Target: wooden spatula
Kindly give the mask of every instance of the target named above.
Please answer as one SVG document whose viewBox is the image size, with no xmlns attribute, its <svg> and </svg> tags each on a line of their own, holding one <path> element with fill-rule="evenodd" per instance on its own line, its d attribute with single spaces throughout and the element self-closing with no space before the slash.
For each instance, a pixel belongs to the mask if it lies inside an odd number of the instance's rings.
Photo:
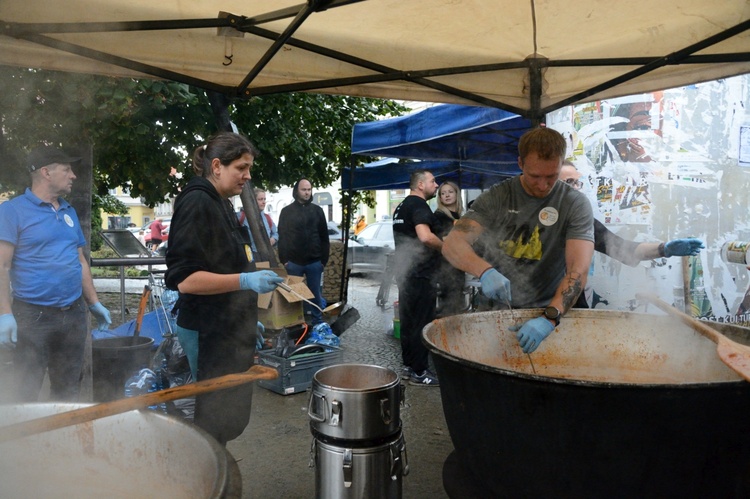
<svg viewBox="0 0 750 499">
<path fill-rule="evenodd" d="M 692 327 L 698 332 L 717 344 L 717 353 L 722 361 L 746 380 L 750 382 L 750 347 L 738 343 L 731 340 L 722 334 L 700 321 L 671 306 L 654 295 L 647 293 L 638 293 L 635 298 L 650 302 L 666 313 L 678 318 L 684 323 Z"/>
</svg>

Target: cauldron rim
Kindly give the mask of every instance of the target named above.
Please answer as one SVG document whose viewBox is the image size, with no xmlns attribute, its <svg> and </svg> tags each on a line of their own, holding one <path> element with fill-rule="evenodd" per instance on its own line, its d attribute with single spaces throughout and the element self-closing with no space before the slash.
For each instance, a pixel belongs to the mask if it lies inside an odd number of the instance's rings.
<svg viewBox="0 0 750 499">
<path fill-rule="evenodd" d="M 743 385 L 748 382 L 741 378 L 734 380 L 675 383 L 646 383 L 599 381 L 557 377 L 523 372 L 491 366 L 465 358 L 460 357 L 438 347 L 428 336 L 430 331 L 434 324 L 448 320 L 454 315 L 444 318 L 436 319 L 422 330 L 422 341 L 431 353 L 470 368 L 511 377 L 548 383 L 589 388 L 606 388 L 621 387 L 631 389 L 656 390 L 672 389 L 683 390 L 703 389 L 709 387 L 727 387 Z M 636 315 L 630 312 L 611 310 L 598 310 L 573 309 L 567 314 L 585 318 L 589 316 L 595 317 L 599 316 L 622 317 Z M 471 313 L 478 316 L 486 316 L 506 313 L 512 316 L 532 316 L 541 315 L 543 309 L 533 309 L 515 309 L 511 311 L 505 310 Z M 749 329 L 739 326 L 733 326 L 745 330 Z M 709 321 L 705 321 L 709 326 L 714 324 Z"/>
</svg>

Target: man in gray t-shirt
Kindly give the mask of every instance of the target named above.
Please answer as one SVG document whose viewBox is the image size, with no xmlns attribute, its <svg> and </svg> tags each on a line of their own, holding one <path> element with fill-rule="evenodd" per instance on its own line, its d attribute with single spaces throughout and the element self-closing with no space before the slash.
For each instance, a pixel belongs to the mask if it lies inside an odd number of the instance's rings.
<svg viewBox="0 0 750 499">
<path fill-rule="evenodd" d="M 480 278 L 483 294 L 502 307 L 527 308 L 546 307 L 542 316 L 529 320 L 518 328 L 517 337 L 525 353 L 533 352 L 559 323 L 562 316 L 575 302 L 584 287 L 594 249 L 593 217 L 591 206 L 585 196 L 568 185 L 557 181 L 565 154 L 566 143 L 563 137 L 552 129 L 541 127 L 528 132 L 520 139 L 518 164 L 523 174 L 496 185 L 476 199 L 471 208 L 456 224 L 444 241 L 443 254 L 452 265 Z"/>
</svg>

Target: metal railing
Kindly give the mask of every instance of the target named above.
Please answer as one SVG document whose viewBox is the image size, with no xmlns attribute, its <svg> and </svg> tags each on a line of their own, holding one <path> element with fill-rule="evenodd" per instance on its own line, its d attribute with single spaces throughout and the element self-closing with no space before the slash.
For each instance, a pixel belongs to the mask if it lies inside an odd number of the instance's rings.
<svg viewBox="0 0 750 499">
<path fill-rule="evenodd" d="M 126 310 L 125 299 L 125 267 L 147 266 L 149 275 L 160 272 L 153 269 L 152 266 L 157 265 L 166 265 L 165 257 L 159 257 L 118 258 L 98 258 L 90 260 L 90 267 L 119 267 L 120 292 L 121 304 L 121 317 L 123 324 L 125 321 L 125 314 Z"/>
</svg>

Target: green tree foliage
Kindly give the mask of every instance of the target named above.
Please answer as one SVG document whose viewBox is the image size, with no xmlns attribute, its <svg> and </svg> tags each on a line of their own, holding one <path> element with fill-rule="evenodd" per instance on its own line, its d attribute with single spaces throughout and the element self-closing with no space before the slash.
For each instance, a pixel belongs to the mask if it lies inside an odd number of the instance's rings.
<svg viewBox="0 0 750 499">
<path fill-rule="evenodd" d="M 0 73 L 0 152 L 8 162 L 0 172 L 2 190 L 18 190 L 27 184 L 28 175 L 23 167 L 25 151 L 41 142 L 68 146 L 85 142 L 94 144 L 94 198 L 97 204 L 107 202 L 107 190 L 122 186 L 152 206 L 176 194 L 179 188 L 192 174 L 190 159 L 193 150 L 216 131 L 215 119 L 204 91 L 179 83 L 149 80 L 119 79 L 101 76 L 3 67 Z M 328 185 L 340 176 L 340 167 L 350 164 L 350 140 L 352 127 L 355 123 L 401 114 L 406 108 L 392 101 L 299 93 L 266 96 L 234 101 L 230 107 L 231 118 L 241 132 L 248 136 L 261 152 L 253 170 L 253 183 L 272 190 L 292 183 L 303 175 L 317 185 Z"/>
</svg>

